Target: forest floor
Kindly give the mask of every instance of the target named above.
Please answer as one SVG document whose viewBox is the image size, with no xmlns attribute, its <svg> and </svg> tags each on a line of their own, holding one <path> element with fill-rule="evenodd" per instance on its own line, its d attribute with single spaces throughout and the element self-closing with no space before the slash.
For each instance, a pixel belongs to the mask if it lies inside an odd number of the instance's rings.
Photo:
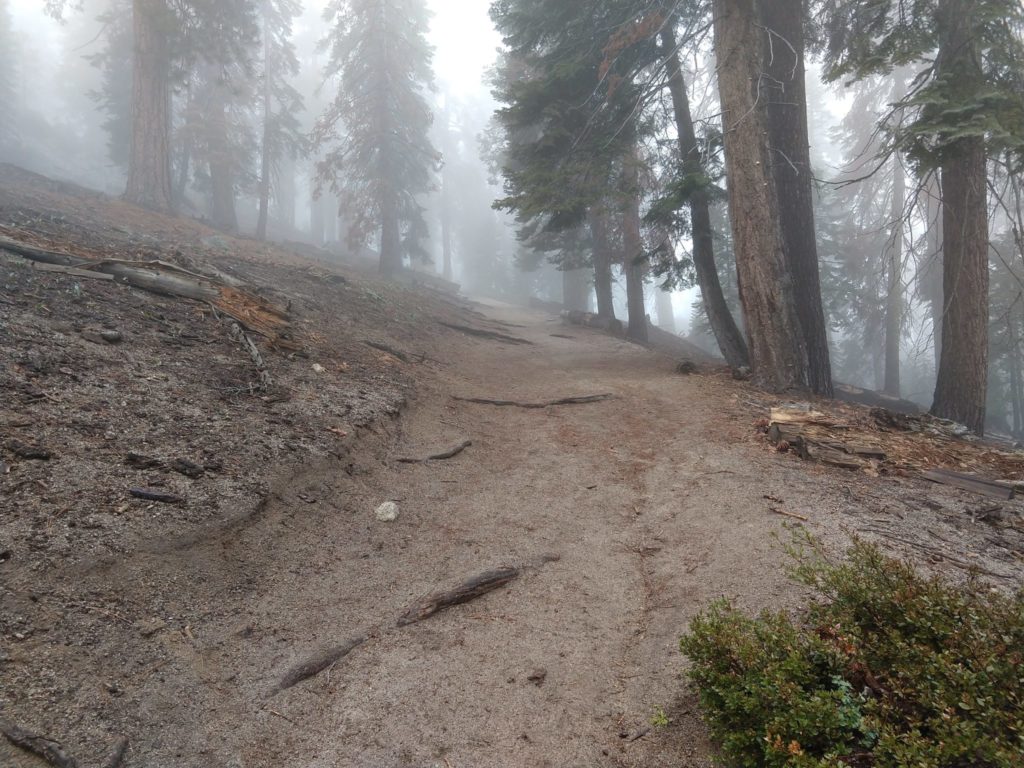
<svg viewBox="0 0 1024 768">
<path fill-rule="evenodd" d="M 216 236 L 197 223 L 138 214 L 122 204 L 0 168 L 0 230 L 27 232 L 67 245 L 186 252 L 289 299 L 294 317 L 290 350 L 264 350 L 276 391 L 250 393 L 251 363 L 215 315 L 190 302 L 158 297 L 114 283 L 43 272 L 0 254 L 0 669 L 0 718 L 59 740 L 85 766 L 99 766 L 119 735 L 131 739 L 124 766 L 245 767 L 711 766 L 710 746 L 685 679 L 677 640 L 694 614 L 722 595 L 751 610 L 795 607 L 804 596 L 785 576 L 788 527 L 803 526 L 836 553 L 857 535 L 958 580 L 975 564 L 1000 588 L 1022 583 L 1024 551 L 1020 501 L 999 503 L 909 477 L 880 477 L 810 464 L 777 452 L 755 426 L 778 401 L 708 365 L 690 377 L 677 374 L 673 358 L 531 310 L 445 296 L 313 262 L 284 249 Z M 521 569 L 510 585 L 407 627 L 396 622 L 420 598 L 505 565 Z M 597 402 L 529 408 L 466 402 L 458 397 L 539 402 L 606 393 Z M 166 506 L 131 498 L 130 487 L 174 491 L 183 501 Z M 0 765 L 24 768 L 43 764 L 0 739 Z M 399 458 L 428 456 L 467 441 L 473 444 L 449 460 L 404 464 Z M 399 503 L 399 519 L 382 523 L 374 513 L 385 500 Z M 49 460 L 23 458 L 11 445 L 43 448 Z M 281 681 L 318 668 L 322 671 L 283 691 Z M 95 331 L 120 330 L 122 343 L 106 344 Z"/>
</svg>

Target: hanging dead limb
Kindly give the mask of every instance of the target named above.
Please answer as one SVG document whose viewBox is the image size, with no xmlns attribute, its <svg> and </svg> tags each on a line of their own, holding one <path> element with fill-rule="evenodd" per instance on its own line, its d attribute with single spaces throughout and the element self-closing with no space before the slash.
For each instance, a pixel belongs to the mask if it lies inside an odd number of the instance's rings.
<svg viewBox="0 0 1024 768">
<path fill-rule="evenodd" d="M 525 402 L 505 400 L 497 400 L 482 398 L 470 398 L 455 396 L 451 397 L 456 401 L 500 407 L 515 407 L 527 409 L 541 409 L 554 406 L 589 404 L 614 399 L 616 395 L 609 393 L 604 394 L 570 397 L 540 402 Z"/>
<path fill-rule="evenodd" d="M 526 345 L 531 345 L 534 343 L 528 340 L 492 331 L 485 330 L 463 325 L 444 322 L 439 322 L 440 325 L 455 330 L 471 336 L 513 344 Z"/>
<path fill-rule="evenodd" d="M 260 392 L 266 392 L 273 388 L 274 382 L 268 371 L 266 363 L 255 343 L 238 322 L 231 322 L 230 327 L 230 334 L 232 339 L 246 350 L 256 369 Z"/>
<path fill-rule="evenodd" d="M 467 440 L 446 451 L 423 458 L 413 458 L 403 457 L 396 460 L 400 463 L 412 464 L 419 463 L 426 463 L 432 461 L 446 460 L 454 457 L 460 454 L 468 448 L 472 446 L 472 441 Z"/>
<path fill-rule="evenodd" d="M 319 651 L 310 658 L 289 670 L 272 692 L 272 696 L 291 688 L 317 675 L 330 668 L 368 640 L 368 636 L 360 636 L 349 640 L 342 645 L 329 648 Z"/>
<path fill-rule="evenodd" d="M 46 737 L 26 731 L 13 724 L 0 721 L 0 730 L 11 744 L 42 759 L 55 768 L 79 768 L 76 760 L 68 754 L 60 743 Z"/>
<path fill-rule="evenodd" d="M 490 592 L 505 586 L 520 576 L 520 569 L 509 567 L 486 572 L 467 580 L 451 591 L 436 593 L 424 598 L 409 608 L 398 620 L 397 626 L 406 626 L 426 619 L 448 608 L 474 600 Z"/>
</svg>

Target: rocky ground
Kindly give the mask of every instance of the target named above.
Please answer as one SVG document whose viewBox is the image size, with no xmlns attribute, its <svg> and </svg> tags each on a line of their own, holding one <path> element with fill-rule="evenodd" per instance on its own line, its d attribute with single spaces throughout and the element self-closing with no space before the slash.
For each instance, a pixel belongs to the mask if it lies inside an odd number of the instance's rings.
<svg viewBox="0 0 1024 768">
<path fill-rule="evenodd" d="M 750 609 L 794 606 L 802 595 L 785 577 L 787 527 L 804 527 L 837 552 L 856 534 L 955 580 L 976 572 L 1003 590 L 1020 584 L 1024 566 L 1021 503 L 988 500 L 900 473 L 854 472 L 811 464 L 776 450 L 757 427 L 779 402 L 705 364 L 688 377 L 677 372 L 678 360 L 537 311 L 468 302 L 420 286 L 400 287 L 310 258 L 314 253 L 219 236 L 194 221 L 165 219 L 7 167 L 0 170 L 0 235 L 125 258 L 158 258 L 194 268 L 209 264 L 290 309 L 290 324 L 274 344 L 258 341 L 274 386 L 261 389 L 251 357 L 210 305 L 158 296 L 112 281 L 47 272 L 0 251 L 0 718 L 59 740 L 84 766 L 101 765 L 120 736 L 130 739 L 125 766 L 705 766 L 712 758 L 677 651 L 677 639 L 694 613 L 723 594 Z M 486 596 L 405 627 L 397 620 L 426 596 L 496 568 L 516 568 L 517 578 Z M 0 765 L 41 766 L 40 761 L 0 741 Z M 509 400 L 528 405 L 594 394 L 594 402 L 526 408 L 470 401 Z M 407 463 L 467 443 L 473 443 L 449 460 Z M 173 504 L 138 499 L 132 489 L 177 496 Z M 395 502 L 399 518 L 385 523 L 375 514 L 383 502 Z"/>
</svg>

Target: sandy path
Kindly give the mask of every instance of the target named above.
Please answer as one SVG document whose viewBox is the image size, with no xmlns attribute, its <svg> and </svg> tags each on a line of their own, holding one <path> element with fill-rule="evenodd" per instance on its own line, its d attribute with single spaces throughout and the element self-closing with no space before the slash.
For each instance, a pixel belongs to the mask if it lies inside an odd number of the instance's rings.
<svg viewBox="0 0 1024 768">
<path fill-rule="evenodd" d="M 676 645 L 689 617 L 717 596 L 730 595 L 749 608 L 775 604 L 792 594 L 779 566 L 778 519 L 766 514 L 763 495 L 781 491 L 801 470 L 783 470 L 774 456 L 721 436 L 723 408 L 705 378 L 676 376 L 670 360 L 589 330 L 564 327 L 541 314 L 492 306 L 498 329 L 534 343 L 514 345 L 450 335 L 450 347 L 401 422 L 376 442 L 385 455 L 358 446 L 346 472 L 335 463 L 286 480 L 276 498 L 248 525 L 225 535 L 137 555 L 123 563 L 81 574 L 83 592 L 120 584 L 122 604 L 167 624 L 167 629 L 100 634 L 87 664 L 97 682 L 114 681 L 118 693 L 103 700 L 133 733 L 132 765 L 261 768 L 332 766 L 693 766 L 709 764 L 704 736 L 678 674 L 684 664 Z M 396 629 L 393 622 L 415 598 L 506 563 L 531 565 L 519 580 L 502 590 L 411 627 Z M 371 638 L 328 672 L 273 697 L 270 690 L 288 669 L 323 648 L 366 633 Z M 454 402 L 451 394 L 530 400 L 608 392 L 616 399 L 586 405 L 527 410 Z M 474 445 L 457 459 L 425 465 L 398 464 L 396 456 L 427 454 L 469 438 Z M 402 517 L 392 525 L 376 521 L 372 510 L 387 498 L 401 503 Z M 660 706 L 675 720 L 672 728 L 650 729 L 651 716 Z M 91 747 L 98 757 L 108 735 Z"/>
</svg>

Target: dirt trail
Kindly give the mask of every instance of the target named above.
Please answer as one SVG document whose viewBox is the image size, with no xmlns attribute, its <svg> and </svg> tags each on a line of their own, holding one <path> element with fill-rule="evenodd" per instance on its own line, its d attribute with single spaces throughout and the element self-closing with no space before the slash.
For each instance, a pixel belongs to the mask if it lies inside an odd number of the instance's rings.
<svg viewBox="0 0 1024 768">
<path fill-rule="evenodd" d="M 776 519 L 765 514 L 762 496 L 787 481 L 748 445 L 725 445 L 713 437 L 724 418 L 700 379 L 675 376 L 671 360 L 589 330 L 567 329 L 541 315 L 495 306 L 493 328 L 534 342 L 516 345 L 455 335 L 440 376 L 423 388 L 393 434 L 372 441 L 386 454 L 381 464 L 368 448 L 345 473 L 336 463 L 290 479 L 256 520 L 226 534 L 146 553 L 80 574 L 84 586 L 124 585 L 123 602 L 143 608 L 161 594 L 160 612 L 131 631 L 101 638 L 94 674 L 121 692 L 114 705 L 128 721 L 137 766 L 467 766 L 704 765 L 706 749 L 691 703 L 682 698 L 678 636 L 693 613 L 719 595 L 735 596 L 752 608 L 774 603 L 789 590 L 780 575 Z M 511 587 L 413 626 L 397 629 L 393 622 L 414 599 L 494 566 L 530 565 Z M 325 648 L 367 633 L 371 638 L 328 672 L 275 696 L 270 691 L 290 668 Z M 532 401 L 609 392 L 617 397 L 600 403 L 529 410 L 454 402 L 451 394 Z M 428 455 L 467 438 L 474 446 L 454 460 L 412 466 L 394 461 L 400 455 Z M 375 520 L 374 507 L 388 499 L 401 503 L 401 518 L 390 525 Z M 683 727 L 651 730 L 649 721 L 660 706 Z M 105 669 L 104 645 L 126 668 Z"/>
<path fill-rule="evenodd" d="M 825 516 L 850 501 L 852 480 L 813 472 L 754 443 L 749 410 L 731 406 L 715 378 L 674 374 L 674 361 L 587 329 L 568 329 L 543 314 L 492 305 L 479 326 L 533 342 L 521 345 L 451 333 L 444 351 L 404 417 L 359 441 L 346 462 L 332 461 L 283 480 L 258 514 L 229 530 L 149 547 L 121 560 L 82 568 L 74 576 L 76 593 L 88 598 L 117 592 L 117 609 L 52 663 L 66 665 L 69 715 L 60 723 L 83 764 L 97 764 L 118 731 L 133 738 L 128 766 L 236 767 L 434 766 L 477 768 L 512 766 L 710 766 L 705 735 L 681 678 L 677 639 L 694 613 L 723 594 L 750 608 L 789 605 L 797 594 L 782 573 L 778 533 L 785 520 L 768 512 L 765 495 L 787 498 L 790 510 Z M 502 565 L 527 565 L 522 577 L 506 588 L 412 626 L 397 629 L 394 622 L 416 598 Z M 370 638 L 327 671 L 280 694 L 272 691 L 290 669 L 326 649 L 365 635 Z M 456 402 L 451 396 L 537 401 L 604 393 L 616 395 L 604 402 L 530 410 Z M 468 439 L 473 447 L 449 461 L 402 465 L 396 458 L 432 454 Z M 377 522 L 373 510 L 386 499 L 399 502 L 402 516 L 394 523 Z M 0 762 L 17 766 L 38 764 L 0 744 Z M 650 727 L 658 707 L 673 720 L 670 728 Z"/>
</svg>

